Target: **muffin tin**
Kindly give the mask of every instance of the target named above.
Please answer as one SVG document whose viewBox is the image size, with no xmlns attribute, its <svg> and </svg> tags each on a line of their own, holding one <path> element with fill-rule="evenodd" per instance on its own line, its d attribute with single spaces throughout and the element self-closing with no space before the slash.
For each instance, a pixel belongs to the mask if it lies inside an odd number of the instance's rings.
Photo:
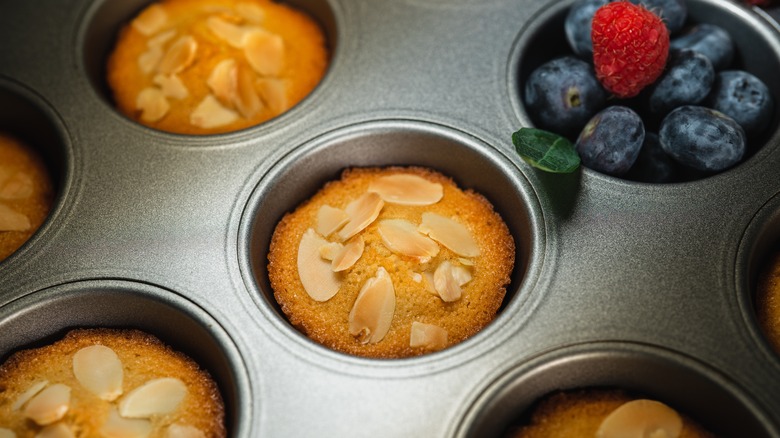
<svg viewBox="0 0 780 438">
<path fill-rule="evenodd" d="M 658 185 L 629 182 L 584 169 L 570 175 L 545 174 L 530 167 L 514 153 L 510 133 L 531 123 L 519 95 L 524 77 L 547 56 L 563 50 L 562 21 L 570 1 L 448 0 L 365 2 L 354 0 L 290 0 L 322 23 L 332 50 L 331 66 L 318 89 L 289 112 L 263 125 L 231 134 L 197 137 L 161 133 L 133 123 L 112 108 L 102 69 L 116 31 L 148 1 L 66 0 L 56 3 L 30 0 L 5 4 L 0 23 L 0 127 L 34 144 L 45 155 L 59 191 L 49 220 L 25 246 L 0 264 L 0 359 L 21 348 L 47 343 L 71 327 L 101 326 L 133 327 L 145 330 L 194 358 L 214 375 L 225 399 L 231 437 L 280 436 L 500 436 L 539 397 L 552 390 L 594 386 L 618 386 L 652 395 L 684 411 L 711 430 L 724 436 L 780 437 L 780 356 L 770 350 L 755 325 L 752 306 L 755 278 L 767 253 L 780 244 L 780 109 L 776 109 L 772 130 L 744 163 L 721 174 L 686 183 Z M 517 243 L 517 261 L 505 303 L 495 321 L 473 338 L 440 352 L 402 360 L 374 360 L 342 355 L 313 343 L 290 326 L 273 299 L 264 263 L 275 222 L 347 166 L 392 164 L 429 166 L 453 177 L 460 186 L 483 192 L 506 221 Z M 766 81 L 780 105 L 780 28 L 765 15 L 725 0 L 688 0 L 691 18 L 730 28 L 739 48 L 743 66 Z"/>
</svg>

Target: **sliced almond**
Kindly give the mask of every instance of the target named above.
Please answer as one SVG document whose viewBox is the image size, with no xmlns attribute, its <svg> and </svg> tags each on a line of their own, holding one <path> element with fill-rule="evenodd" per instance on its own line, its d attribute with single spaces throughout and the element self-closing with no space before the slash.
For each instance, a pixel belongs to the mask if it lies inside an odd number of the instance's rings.
<svg viewBox="0 0 780 438">
<path fill-rule="evenodd" d="M 369 185 L 368 191 L 378 193 L 385 202 L 403 205 L 419 206 L 432 205 L 442 199 L 443 195 L 443 189 L 441 184 L 432 182 L 419 176 L 410 174 L 394 174 L 380 177 L 372 181 Z"/>
<path fill-rule="evenodd" d="M 129 418 L 148 418 L 155 415 L 166 414 L 172 412 L 176 409 L 187 394 L 187 387 L 180 379 L 165 377 L 151 380 L 133 390 L 120 400 L 118 404 L 119 413 L 122 417 Z"/>
<path fill-rule="evenodd" d="M 0 427 L 0 438 L 16 438 L 16 434 L 12 430 L 5 428 Z"/>
<path fill-rule="evenodd" d="M 209 94 L 203 99 L 190 116 L 190 123 L 196 126 L 207 129 L 224 126 L 234 122 L 240 117 L 236 112 L 222 106 L 218 100 L 213 95 Z"/>
<path fill-rule="evenodd" d="M 679 437 L 683 426 L 681 417 L 677 412 L 666 405 L 657 401 L 644 399 L 629 401 L 617 408 L 603 420 L 596 434 L 597 438 L 645 437 L 660 438 L 674 438 Z"/>
<path fill-rule="evenodd" d="M 340 272 L 350 268 L 359 260 L 363 253 L 365 246 L 364 238 L 358 235 L 349 240 L 333 257 L 331 267 L 334 272 Z"/>
<path fill-rule="evenodd" d="M 423 279 L 423 278 L 422 274 L 415 272 L 411 272 L 410 275 L 413 281 L 417 283 L 422 283 Z"/>
<path fill-rule="evenodd" d="M 259 74 L 263 76 L 278 76 L 282 71 L 284 67 L 284 54 L 285 52 L 283 39 L 279 36 L 263 30 L 256 29 L 245 35 L 244 53 L 251 67 Z"/>
<path fill-rule="evenodd" d="M 0 199 L 11 200 L 15 200 L 29 198 L 34 192 L 34 187 L 32 179 L 26 172 L 18 171 L 7 177 L 4 181 L 0 181 Z"/>
<path fill-rule="evenodd" d="M 316 301 L 321 302 L 327 301 L 337 293 L 341 283 L 336 273 L 331 270 L 331 263 L 323 259 L 320 254 L 320 248 L 328 244 L 326 240 L 318 235 L 313 229 L 308 229 L 304 234 L 299 245 L 297 259 L 297 264 L 299 276 L 304 289 L 310 297 Z"/>
<path fill-rule="evenodd" d="M 142 73 L 148 74 L 157 69 L 157 67 L 162 59 L 164 54 L 164 52 L 162 48 L 158 46 L 154 46 L 149 48 L 138 57 L 138 66 Z"/>
<path fill-rule="evenodd" d="M 199 429 L 193 426 L 189 425 L 184 425 L 176 423 L 169 425 L 164 436 L 167 438 L 206 438 L 206 434 Z"/>
<path fill-rule="evenodd" d="M 140 119 L 147 122 L 154 122 L 158 121 L 164 117 L 170 109 L 170 105 L 162 91 L 158 88 L 154 87 L 147 87 L 140 92 L 136 99 L 136 109 L 141 111 Z"/>
<path fill-rule="evenodd" d="M 152 5 L 143 10 L 131 23 L 132 27 L 142 34 L 148 36 L 158 32 L 167 23 L 168 17 L 164 8 L 158 4 L 152 4 Z"/>
<path fill-rule="evenodd" d="M 462 292 L 460 285 L 453 272 L 453 266 L 450 262 L 445 260 L 437 267 L 433 275 L 434 288 L 443 301 L 448 302 L 455 302 L 461 298 Z"/>
<path fill-rule="evenodd" d="M 63 422 L 59 422 L 45 427 L 40 432 L 35 435 L 35 438 L 75 438 L 75 434 L 68 425 L 64 424 Z"/>
<path fill-rule="evenodd" d="M 175 74 L 169 76 L 158 74 L 153 79 L 153 83 L 160 88 L 164 96 L 180 100 L 187 98 L 189 96 L 189 92 L 183 81 Z"/>
<path fill-rule="evenodd" d="M 381 342 L 389 330 L 394 314 L 396 299 L 391 277 L 383 267 L 379 267 L 375 277 L 369 278 L 362 287 L 349 314 L 349 333 L 356 337 L 358 341 L 364 344 Z"/>
<path fill-rule="evenodd" d="M 258 5 L 254 3 L 249 3 L 245 2 L 243 3 L 239 3 L 235 5 L 235 9 L 238 14 L 248 22 L 254 24 L 259 24 L 263 22 L 265 18 L 265 11 Z"/>
<path fill-rule="evenodd" d="M 447 347 L 448 332 L 444 329 L 438 326 L 431 324 L 427 324 L 414 321 L 412 323 L 410 337 L 410 347 L 414 348 L 421 347 L 431 350 L 439 350 Z"/>
<path fill-rule="evenodd" d="M 22 408 L 25 404 L 48 385 L 48 381 L 44 380 L 34 384 L 26 391 L 19 396 L 12 406 L 12 411 L 17 411 Z"/>
<path fill-rule="evenodd" d="M 153 432 L 153 426 L 150 420 L 144 419 L 136 419 L 124 418 L 118 414 L 117 410 L 112 407 L 106 420 L 100 430 L 101 436 L 107 438 L 146 438 Z"/>
<path fill-rule="evenodd" d="M 279 114 L 285 111 L 289 108 L 289 101 L 287 97 L 287 84 L 284 79 L 268 78 L 259 78 L 256 82 L 256 87 L 260 95 L 266 106 L 270 108 L 275 114 Z"/>
<path fill-rule="evenodd" d="M 476 257 L 480 253 L 478 244 L 469 231 L 464 225 L 450 218 L 433 213 L 427 212 L 422 214 L 422 221 L 419 230 L 457 254 L 466 257 Z"/>
<path fill-rule="evenodd" d="M 437 255 L 439 251 L 439 247 L 437 243 L 431 239 L 421 234 L 412 223 L 402 219 L 387 219 L 379 222 L 377 228 L 382 241 L 386 247 L 395 253 L 416 258 L 424 263 L 428 261 L 433 257 Z"/>
<path fill-rule="evenodd" d="M 7 206 L 1 203 L 0 204 L 0 231 L 28 231 L 32 226 L 27 216 L 18 212 Z"/>
<path fill-rule="evenodd" d="M 330 205 L 323 205 L 318 210 L 315 225 L 315 230 L 321 235 L 327 237 L 344 225 L 349 221 L 349 216 L 341 209 L 329 206 Z"/>
<path fill-rule="evenodd" d="M 233 103 L 238 110 L 245 118 L 250 119 L 262 110 L 262 103 L 254 85 L 256 74 L 247 68 L 239 66 L 237 69 L 237 75 L 236 92 Z"/>
<path fill-rule="evenodd" d="M 463 266 L 455 265 L 453 264 L 451 268 L 453 278 L 459 286 L 463 286 L 471 281 L 473 277 L 470 270 Z"/>
<path fill-rule="evenodd" d="M 458 260 L 462 265 L 467 266 L 474 266 L 474 260 L 472 259 L 466 258 L 460 257 L 462 258 L 458 258 Z"/>
<path fill-rule="evenodd" d="M 63 384 L 54 384 L 47 387 L 33 397 L 27 404 L 23 412 L 26 417 L 32 420 L 39 425 L 44 426 L 55 422 L 63 418 L 69 409 L 71 388 Z"/>
<path fill-rule="evenodd" d="M 338 236 L 340 240 L 344 241 L 360 232 L 376 220 L 384 205 L 384 202 L 378 194 L 374 193 L 366 193 L 356 200 L 350 203 L 345 210 L 350 219 L 338 232 Z"/>
<path fill-rule="evenodd" d="M 235 97 L 238 79 L 237 78 L 238 71 L 236 61 L 231 58 L 220 61 L 215 67 L 207 80 L 207 84 L 215 96 L 224 104 L 231 104 Z"/>
<path fill-rule="evenodd" d="M 211 32 L 234 48 L 242 48 L 245 43 L 245 38 L 247 33 L 247 29 L 225 19 L 224 17 L 215 15 L 208 18 L 206 22 L 207 26 Z"/>
<path fill-rule="evenodd" d="M 123 381 L 123 364 L 111 348 L 101 345 L 92 345 L 81 349 L 74 354 L 72 361 L 72 366 L 74 374 L 79 383 L 102 400 L 113 401 L 123 393 L 122 385 Z"/>
<path fill-rule="evenodd" d="M 198 45 L 196 40 L 191 35 L 185 35 L 176 40 L 168 49 L 157 67 L 158 72 L 167 75 L 179 73 L 187 68 L 194 62 Z"/>
<path fill-rule="evenodd" d="M 343 248 L 343 244 L 336 242 L 329 242 L 322 246 L 319 251 L 322 258 L 331 262 L 336 256 Z"/>
<path fill-rule="evenodd" d="M 176 36 L 177 32 L 175 29 L 170 29 L 170 30 L 160 33 L 151 38 L 147 42 L 147 47 L 151 48 L 155 47 L 162 48 L 162 46 Z"/>
</svg>

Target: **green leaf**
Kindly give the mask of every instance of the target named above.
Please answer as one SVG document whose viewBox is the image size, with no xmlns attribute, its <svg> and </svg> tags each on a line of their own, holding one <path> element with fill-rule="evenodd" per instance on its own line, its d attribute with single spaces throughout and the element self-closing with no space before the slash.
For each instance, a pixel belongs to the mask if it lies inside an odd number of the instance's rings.
<svg viewBox="0 0 780 438">
<path fill-rule="evenodd" d="M 580 166 L 580 158 L 571 142 L 566 138 L 554 133 L 534 128 L 522 128 L 512 134 L 512 140 L 516 150 L 520 157 L 532 166 L 551 173 L 572 173 Z"/>
</svg>

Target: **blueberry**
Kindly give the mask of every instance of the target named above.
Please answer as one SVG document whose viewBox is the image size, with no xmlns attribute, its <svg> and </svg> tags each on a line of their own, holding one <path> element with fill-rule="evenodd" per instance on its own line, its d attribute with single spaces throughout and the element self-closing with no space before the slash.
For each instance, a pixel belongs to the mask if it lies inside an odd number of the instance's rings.
<svg viewBox="0 0 780 438">
<path fill-rule="evenodd" d="M 593 52 L 591 34 L 592 19 L 597 9 L 606 4 L 615 0 L 577 0 L 571 6 L 567 14 L 564 25 L 565 34 L 568 41 L 575 54 L 583 58 L 590 58 Z"/>
<path fill-rule="evenodd" d="M 734 56 L 734 44 L 728 32 L 722 28 L 712 24 L 703 23 L 692 27 L 680 35 L 674 38 L 670 42 L 670 48 L 677 49 L 689 49 L 697 51 L 703 54 L 709 58 L 715 70 L 718 71 L 728 67 L 731 63 Z"/>
<path fill-rule="evenodd" d="M 773 99 L 767 86 L 758 78 L 748 72 L 736 70 L 719 72 L 716 76 L 715 81 L 711 92 L 707 99 L 707 106 L 719 111 L 729 116 L 742 126 L 748 136 L 761 133 L 768 125 L 772 117 L 774 104 Z"/>
<path fill-rule="evenodd" d="M 746 147 L 746 139 L 744 131 L 738 123 L 724 114 L 715 110 L 699 106 L 682 106 L 672 111 L 663 119 L 659 132 L 659 138 L 663 149 L 679 163 L 701 171 L 721 171 L 738 163 L 744 155 Z"/>
<path fill-rule="evenodd" d="M 636 161 L 630 171 L 629 177 L 634 180 L 643 182 L 654 183 L 664 183 L 673 182 L 677 177 L 677 165 L 673 158 L 662 149 L 658 135 L 653 132 L 646 132 L 645 138 Z"/>
<path fill-rule="evenodd" d="M 607 97 L 607 93 L 596 78 L 591 65 L 573 56 L 564 56 L 545 63 L 533 71 L 526 81 L 524 97 L 524 101 L 531 116 L 539 127 L 566 136 L 575 136 L 592 116 L 604 106 Z"/>
<path fill-rule="evenodd" d="M 652 87 L 649 94 L 649 109 L 653 114 L 662 115 L 679 106 L 697 104 L 704 100 L 710 92 L 715 76 L 714 70 L 708 58 L 700 53 L 692 50 L 685 49 L 671 51 L 665 71 Z"/>
<path fill-rule="evenodd" d="M 687 18 L 687 8 L 684 0 L 629 0 L 631 3 L 640 4 L 660 17 L 666 25 L 670 33 L 679 31 L 684 25 Z"/>
<path fill-rule="evenodd" d="M 611 106 L 596 114 L 583 129 L 576 142 L 575 147 L 584 165 L 594 170 L 617 176 L 624 174 L 630 169 L 636 160 L 645 137 L 645 131 L 643 123 L 638 114 L 626 106 Z"/>
</svg>

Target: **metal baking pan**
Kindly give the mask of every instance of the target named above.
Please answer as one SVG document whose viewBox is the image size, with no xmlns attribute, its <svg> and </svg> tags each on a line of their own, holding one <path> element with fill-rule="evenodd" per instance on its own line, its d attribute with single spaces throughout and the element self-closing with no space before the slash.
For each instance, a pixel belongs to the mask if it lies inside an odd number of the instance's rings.
<svg viewBox="0 0 780 438">
<path fill-rule="evenodd" d="M 50 218 L 29 242 L 0 265 L 0 359 L 21 348 L 47 343 L 71 327 L 98 326 L 135 327 L 149 332 L 194 358 L 215 377 L 226 403 L 228 430 L 233 437 L 340 436 L 403 437 L 498 436 L 541 396 L 552 390 L 593 386 L 619 386 L 649 394 L 677 406 L 714 432 L 726 436 L 780 437 L 780 357 L 770 350 L 757 328 L 751 307 L 755 278 L 765 256 L 780 240 L 780 111 L 776 110 L 771 131 L 745 162 L 721 174 L 686 183 L 659 185 L 630 182 L 585 169 L 571 175 L 547 175 L 528 166 L 512 151 L 511 132 L 532 124 L 520 97 L 524 77 L 546 57 L 563 50 L 562 21 L 570 1 L 508 0 L 300 0 L 290 2 L 313 15 L 325 28 L 333 54 L 328 73 L 315 92 L 287 113 L 262 125 L 232 134 L 198 137 L 168 134 L 140 126 L 114 111 L 103 76 L 106 57 L 118 28 L 149 2 L 140 0 L 5 1 L 0 26 L 0 126 L 35 145 L 46 157 L 59 191 Z M 517 261 L 505 303 L 495 321 L 473 338 L 444 351 L 404 360 L 363 359 L 333 352 L 305 338 L 285 320 L 271 292 L 264 263 L 275 222 L 348 165 L 426 165 L 452 176 L 459 185 L 482 192 L 507 222 L 518 246 Z M 690 17 L 729 28 L 739 49 L 741 65 L 763 79 L 780 103 L 780 31 L 767 17 L 728 0 L 688 0 Z"/>
</svg>

